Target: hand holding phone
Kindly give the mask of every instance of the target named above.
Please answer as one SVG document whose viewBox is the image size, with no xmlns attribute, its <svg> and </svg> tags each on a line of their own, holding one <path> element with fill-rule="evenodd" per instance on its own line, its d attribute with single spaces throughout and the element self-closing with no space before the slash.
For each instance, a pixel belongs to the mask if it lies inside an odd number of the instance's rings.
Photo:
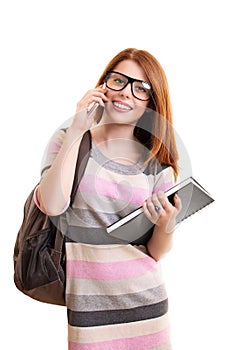
<svg viewBox="0 0 233 350">
<path fill-rule="evenodd" d="M 89 118 L 96 110 L 99 106 L 99 103 L 98 103 L 92 102 L 94 103 L 91 103 L 88 107 L 87 112 Z M 105 81 L 102 87 L 104 90 L 106 87 L 106 83 Z"/>
</svg>

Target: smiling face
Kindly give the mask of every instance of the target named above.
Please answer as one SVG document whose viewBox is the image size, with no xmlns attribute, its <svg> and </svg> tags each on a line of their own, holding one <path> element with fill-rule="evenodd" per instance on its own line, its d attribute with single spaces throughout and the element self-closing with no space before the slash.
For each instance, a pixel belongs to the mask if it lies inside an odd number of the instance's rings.
<svg viewBox="0 0 233 350">
<path fill-rule="evenodd" d="M 135 124 L 144 112 L 148 104 L 148 101 L 143 101 L 136 98 L 132 93 L 131 84 L 129 83 L 126 87 L 119 91 L 112 90 L 107 87 L 106 95 L 108 99 L 108 103 L 106 103 L 105 112 L 103 117 L 107 122 L 129 124 Z M 142 68 L 135 61 L 131 60 L 122 61 L 114 67 L 114 71 L 116 71 L 120 73 L 128 76 L 132 78 L 144 81 L 148 80 Z"/>
</svg>

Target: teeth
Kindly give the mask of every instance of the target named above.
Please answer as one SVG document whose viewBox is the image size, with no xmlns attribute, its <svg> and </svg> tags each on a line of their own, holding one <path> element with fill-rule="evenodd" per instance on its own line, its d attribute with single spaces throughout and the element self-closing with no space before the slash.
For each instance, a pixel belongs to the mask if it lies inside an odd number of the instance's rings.
<svg viewBox="0 0 233 350">
<path fill-rule="evenodd" d="M 118 102 L 113 102 L 114 105 L 119 108 L 125 110 L 131 110 L 131 108 L 130 107 L 125 105 Z"/>
</svg>

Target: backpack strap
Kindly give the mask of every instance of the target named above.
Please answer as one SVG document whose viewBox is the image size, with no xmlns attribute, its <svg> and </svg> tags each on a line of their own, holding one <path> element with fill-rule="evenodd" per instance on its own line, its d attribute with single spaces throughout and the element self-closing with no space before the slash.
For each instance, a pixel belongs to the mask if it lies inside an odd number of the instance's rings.
<svg viewBox="0 0 233 350">
<path fill-rule="evenodd" d="M 74 179 L 71 194 L 71 200 L 70 202 L 72 206 L 78 187 L 80 182 L 83 175 L 89 158 L 89 154 L 91 147 L 91 135 L 90 130 L 89 130 L 84 133 L 84 134 L 81 141 L 79 149 L 78 157 L 76 165 Z"/>
<path fill-rule="evenodd" d="M 91 147 L 91 134 L 89 130 L 84 133 L 84 134 L 81 141 L 75 170 L 75 173 L 71 195 L 70 205 L 72 205 L 76 193 L 80 182 L 83 175 L 89 158 L 89 154 Z M 62 254 L 64 242 L 64 237 L 62 233 L 62 229 L 58 227 L 59 231 L 58 229 L 55 239 L 54 250 L 54 252 L 52 253 L 55 265 L 56 266 L 58 267 L 62 258 Z M 61 223 L 58 219 L 57 223 L 61 224 Z M 61 215 L 61 219 L 62 221 L 62 217 Z M 65 258 L 64 255 L 63 258 Z"/>
</svg>

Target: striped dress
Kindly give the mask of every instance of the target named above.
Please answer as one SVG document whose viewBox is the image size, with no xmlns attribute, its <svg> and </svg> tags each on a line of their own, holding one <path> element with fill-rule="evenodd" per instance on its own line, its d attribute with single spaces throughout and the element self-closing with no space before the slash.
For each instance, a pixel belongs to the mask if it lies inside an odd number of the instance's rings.
<svg viewBox="0 0 233 350">
<path fill-rule="evenodd" d="M 110 236 L 106 233 L 106 227 L 141 205 L 145 199 L 158 190 L 165 190 L 173 185 L 174 179 L 171 167 L 142 167 L 144 159 L 133 165 L 124 165 L 113 161 L 105 157 L 92 141 L 92 147 L 87 165 L 72 207 L 66 213 L 69 229 L 66 233 L 66 251 L 67 265 L 66 297 L 68 320 L 68 350 L 166 350 L 171 349 L 169 331 L 168 308 L 168 301 L 160 264 L 148 255 L 143 245 L 134 245 Z M 52 140 L 49 147 L 46 166 L 51 163 L 59 149 L 62 142 L 63 135 L 60 130 Z"/>
</svg>

